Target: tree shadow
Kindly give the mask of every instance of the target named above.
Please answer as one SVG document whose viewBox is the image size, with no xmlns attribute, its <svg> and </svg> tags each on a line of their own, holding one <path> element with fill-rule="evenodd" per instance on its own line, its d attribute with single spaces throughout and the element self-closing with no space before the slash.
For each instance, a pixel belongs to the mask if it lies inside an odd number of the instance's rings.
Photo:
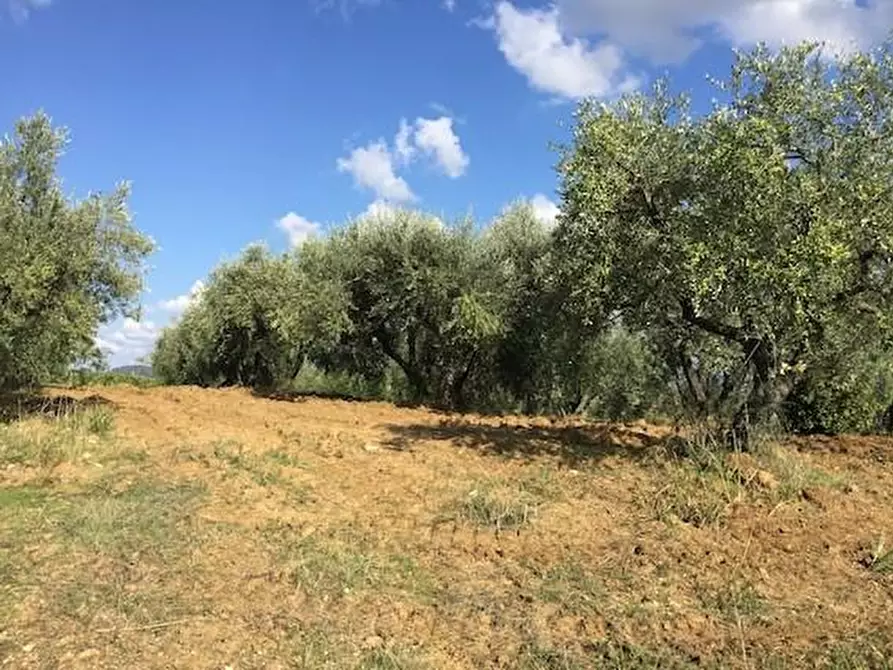
<svg viewBox="0 0 893 670">
<path fill-rule="evenodd" d="M 371 398 L 347 393 L 323 391 L 287 391 L 256 388 L 251 388 L 250 391 L 252 396 L 257 398 L 276 401 L 296 403 L 305 402 L 310 399 L 340 400 L 341 401 L 361 403 L 367 402 L 371 402 L 375 399 Z"/>
<path fill-rule="evenodd" d="M 34 393 L 2 393 L 0 397 L 0 423 L 8 424 L 17 421 L 33 417 L 54 418 L 64 417 L 76 412 L 99 406 L 114 406 L 113 402 L 101 396 L 95 394 L 82 398 L 75 398 L 67 395 L 53 396 L 45 396 Z"/>
<path fill-rule="evenodd" d="M 420 409 L 432 414 L 447 416 L 455 416 L 457 411 L 446 407 L 441 407 L 420 401 L 387 399 L 373 395 L 364 395 L 333 391 L 317 391 L 313 390 L 297 391 L 248 387 L 253 397 L 276 401 L 298 403 L 313 399 L 335 400 L 356 403 L 387 403 L 402 409 Z M 491 416 L 501 416 L 495 413 Z"/>
<path fill-rule="evenodd" d="M 391 424 L 384 427 L 393 435 L 385 444 L 388 448 L 399 450 L 411 450 L 419 443 L 430 441 L 447 441 L 461 447 L 492 455 L 513 459 L 532 460 L 541 457 L 553 458 L 569 468 L 600 461 L 609 457 L 619 457 L 639 461 L 647 458 L 654 453 L 655 448 L 666 444 L 667 438 L 625 426 L 604 424 L 536 426 L 512 425 L 492 425 L 452 419 L 443 421 L 436 425 L 407 425 Z"/>
</svg>

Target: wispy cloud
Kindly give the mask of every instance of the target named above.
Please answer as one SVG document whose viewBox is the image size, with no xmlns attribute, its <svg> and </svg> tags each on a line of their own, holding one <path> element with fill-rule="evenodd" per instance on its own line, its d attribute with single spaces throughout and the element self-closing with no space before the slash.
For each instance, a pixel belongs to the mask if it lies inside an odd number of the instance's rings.
<svg viewBox="0 0 893 670">
<path fill-rule="evenodd" d="M 5 0 L 9 14 L 15 22 L 20 23 L 26 21 L 29 17 L 32 11 L 47 7 L 52 4 L 52 0 Z"/>
</svg>

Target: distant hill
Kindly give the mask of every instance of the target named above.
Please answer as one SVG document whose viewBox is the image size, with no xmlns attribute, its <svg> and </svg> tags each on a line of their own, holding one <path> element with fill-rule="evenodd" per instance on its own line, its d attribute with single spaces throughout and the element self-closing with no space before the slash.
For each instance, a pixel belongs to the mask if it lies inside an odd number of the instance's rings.
<svg viewBox="0 0 893 670">
<path fill-rule="evenodd" d="M 127 365 L 116 367 L 111 369 L 110 372 L 116 374 L 139 376 L 151 378 L 154 377 L 153 372 L 151 367 L 147 365 Z"/>
</svg>

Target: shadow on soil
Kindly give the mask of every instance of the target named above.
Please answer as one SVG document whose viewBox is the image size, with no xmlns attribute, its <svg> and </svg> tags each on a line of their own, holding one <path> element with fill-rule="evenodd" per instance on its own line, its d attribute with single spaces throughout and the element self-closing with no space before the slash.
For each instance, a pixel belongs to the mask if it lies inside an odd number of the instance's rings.
<svg viewBox="0 0 893 670">
<path fill-rule="evenodd" d="M 664 444 L 666 440 L 641 431 L 621 426 L 594 425 L 588 426 L 524 426 L 475 424 L 456 420 L 446 420 L 437 425 L 386 425 L 393 437 L 386 443 L 390 449 L 411 450 L 421 441 L 448 441 L 458 446 L 502 457 L 531 460 L 538 457 L 555 458 L 564 465 L 572 467 L 614 456 L 637 460 L 645 459 L 656 446 Z"/>
<path fill-rule="evenodd" d="M 57 396 L 53 397 L 43 396 L 36 393 L 9 393 L 0 395 L 0 423 L 8 423 L 33 417 L 59 418 L 91 407 L 104 406 L 113 406 L 112 402 L 98 395 L 91 395 L 84 398 L 75 398 L 68 396 Z"/>
<path fill-rule="evenodd" d="M 429 413 L 447 416 L 455 415 L 456 411 L 446 407 L 440 407 L 427 403 L 405 400 L 384 400 L 380 397 L 329 391 L 287 391 L 252 388 L 250 391 L 253 397 L 269 400 L 298 403 L 313 399 L 333 400 L 357 403 L 370 403 L 385 402 L 399 408 L 408 409 L 421 409 Z M 482 414 L 486 416 L 502 416 L 498 413 Z"/>
<path fill-rule="evenodd" d="M 253 388 L 251 391 L 251 395 L 256 398 L 285 402 L 301 403 L 311 399 L 339 400 L 343 401 L 360 403 L 373 401 L 373 398 L 366 397 L 346 393 L 319 391 L 290 391 L 268 390 Z"/>
</svg>

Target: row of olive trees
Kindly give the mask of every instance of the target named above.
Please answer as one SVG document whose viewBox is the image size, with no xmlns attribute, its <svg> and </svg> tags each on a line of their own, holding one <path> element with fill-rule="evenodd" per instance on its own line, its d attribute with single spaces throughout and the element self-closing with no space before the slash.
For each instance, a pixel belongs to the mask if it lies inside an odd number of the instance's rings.
<svg viewBox="0 0 893 670">
<path fill-rule="evenodd" d="M 529 208 L 515 206 L 480 233 L 467 224 L 450 227 L 422 214 L 403 212 L 357 221 L 280 259 L 255 250 L 214 274 L 205 299 L 161 339 L 155 365 L 167 379 L 208 383 L 274 383 L 291 377 L 304 362 L 377 381 L 397 368 L 407 397 L 457 407 L 581 410 L 588 407 L 613 416 L 667 408 L 667 388 L 673 388 L 677 406 L 698 417 L 718 419 L 741 438 L 751 425 L 778 424 L 793 430 L 874 430 L 884 426 L 893 397 L 893 267 L 893 57 L 888 45 L 871 53 L 839 56 L 808 44 L 772 53 L 762 47 L 737 56 L 729 79 L 717 83 L 720 100 L 707 114 L 692 115 L 686 97 L 671 94 L 665 81 L 610 104 L 582 103 L 572 137 L 560 160 L 562 212 L 554 232 L 539 226 Z"/>
<path fill-rule="evenodd" d="M 418 212 L 398 210 L 355 220 L 324 239 L 308 241 L 297 250 L 277 257 L 257 245 L 249 248 L 236 260 L 223 265 L 213 272 L 200 299 L 189 308 L 179 323 L 163 332 L 152 361 L 157 374 L 168 383 L 247 385 L 270 388 L 288 386 L 305 365 L 358 380 L 390 397 L 460 409 L 577 410 L 602 401 L 607 414 L 618 416 L 641 411 L 640 389 L 611 399 L 584 375 L 618 362 L 593 358 L 594 335 L 571 337 L 574 330 L 560 318 L 553 281 L 552 231 L 537 220 L 528 204 L 510 207 L 485 230 L 477 232 L 468 221 L 452 226 Z M 616 346 L 619 330 L 604 342 L 627 359 L 648 355 L 638 339 L 629 351 Z M 632 378 L 627 383 L 634 387 L 646 378 Z"/>
<path fill-rule="evenodd" d="M 741 437 L 751 425 L 772 424 L 804 431 L 874 430 L 889 427 L 893 385 L 893 59 L 889 44 L 870 53 L 835 55 L 804 44 L 772 53 L 761 47 L 737 56 L 729 79 L 717 84 L 719 100 L 709 112 L 692 115 L 687 98 L 671 94 L 666 82 L 608 104 L 582 103 L 559 165 L 561 212 L 556 229 L 544 228 L 525 204 L 510 208 L 481 231 L 468 222 L 450 226 L 424 214 L 401 211 L 363 218 L 281 257 L 256 247 L 213 273 L 203 297 L 160 339 L 152 364 L 167 382 L 268 387 L 290 384 L 309 363 L 326 374 L 349 378 L 397 398 L 461 408 L 594 412 L 617 417 L 680 408 L 697 417 L 717 419 Z M 145 260 L 153 245 L 129 223 L 126 186 L 76 202 L 65 198 L 54 170 L 66 139 L 42 114 L 18 123 L 15 135 L 0 142 L 0 390 L 21 388 L 48 380 L 77 362 L 96 358 L 95 328 L 118 314 L 134 314 Z"/>
<path fill-rule="evenodd" d="M 57 162 L 68 140 L 64 131 L 53 127 L 47 115 L 40 113 L 18 122 L 13 136 L 0 138 L 0 392 L 32 387 L 65 374 L 72 365 L 100 358 L 94 339 L 97 327 L 118 315 L 136 316 L 145 260 L 154 244 L 132 226 L 127 207 L 128 185 L 121 185 L 107 195 L 95 194 L 77 202 L 65 197 L 56 172 Z"/>
</svg>

